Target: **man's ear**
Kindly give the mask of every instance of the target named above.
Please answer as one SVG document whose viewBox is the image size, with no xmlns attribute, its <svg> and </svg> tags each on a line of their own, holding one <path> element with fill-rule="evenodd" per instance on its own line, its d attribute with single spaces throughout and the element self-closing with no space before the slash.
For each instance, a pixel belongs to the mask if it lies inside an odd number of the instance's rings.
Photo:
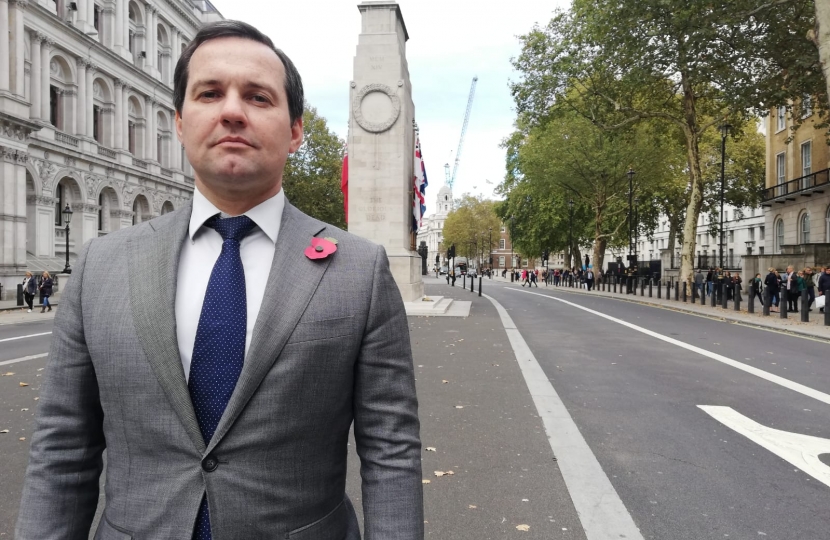
<svg viewBox="0 0 830 540">
<path fill-rule="evenodd" d="M 175 125 L 177 137 L 180 143 L 183 142 L 182 137 L 182 117 L 179 111 L 175 111 Z"/>
</svg>

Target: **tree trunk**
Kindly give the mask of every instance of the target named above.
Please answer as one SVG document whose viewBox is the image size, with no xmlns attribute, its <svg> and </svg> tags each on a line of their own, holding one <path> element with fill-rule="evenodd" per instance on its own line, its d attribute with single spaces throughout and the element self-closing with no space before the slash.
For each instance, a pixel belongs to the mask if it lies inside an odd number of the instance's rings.
<svg viewBox="0 0 830 540">
<path fill-rule="evenodd" d="M 669 217 L 669 225 L 668 248 L 671 256 L 671 260 L 674 260 L 674 256 L 676 243 L 677 231 L 677 224 Z"/>
<path fill-rule="evenodd" d="M 702 205 L 703 191 L 703 184 L 700 166 L 699 138 L 694 90 L 688 80 L 684 76 L 682 82 L 684 91 L 683 100 L 685 119 L 684 131 L 687 149 L 687 161 L 689 169 L 690 183 L 690 192 L 683 230 L 683 241 L 680 265 L 680 281 L 686 281 L 691 288 L 693 277 L 694 255 L 696 239 L 697 222 Z"/>
<path fill-rule="evenodd" d="M 574 257 L 572 263 L 572 268 L 581 268 L 582 264 L 581 255 L 581 253 L 578 246 L 574 246 L 573 249 L 573 253 Z"/>
<path fill-rule="evenodd" d="M 819 53 L 820 62 L 821 62 L 827 88 L 828 100 L 830 105 L 830 2 L 818 0 L 815 2 L 816 10 L 816 34 L 815 38 Z"/>
<path fill-rule="evenodd" d="M 593 272 L 602 274 L 603 262 L 605 249 L 607 245 L 607 240 L 603 233 L 602 228 L 604 220 L 604 210 L 605 206 L 602 202 L 598 202 L 595 207 L 595 239 L 593 245 Z"/>
</svg>

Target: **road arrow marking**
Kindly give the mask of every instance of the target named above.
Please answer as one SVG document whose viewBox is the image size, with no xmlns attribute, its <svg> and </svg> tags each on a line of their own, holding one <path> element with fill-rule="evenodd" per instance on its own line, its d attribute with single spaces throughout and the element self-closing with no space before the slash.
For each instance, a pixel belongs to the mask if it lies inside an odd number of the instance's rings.
<svg viewBox="0 0 830 540">
<path fill-rule="evenodd" d="M 830 439 L 788 432 L 764 426 L 739 413 L 730 407 L 698 405 L 699 408 L 723 424 L 780 457 L 794 466 L 802 470 L 817 480 L 830 487 L 830 467 L 821 462 L 818 456 L 822 454 L 830 454 Z"/>
</svg>

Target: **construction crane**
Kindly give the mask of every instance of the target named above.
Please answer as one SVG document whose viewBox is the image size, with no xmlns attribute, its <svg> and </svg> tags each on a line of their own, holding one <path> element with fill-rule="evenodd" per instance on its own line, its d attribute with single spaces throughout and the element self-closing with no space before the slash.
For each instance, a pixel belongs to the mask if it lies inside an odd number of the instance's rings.
<svg viewBox="0 0 830 540">
<path fill-rule="evenodd" d="M 454 165 L 452 171 L 452 175 L 450 175 L 450 167 L 449 163 L 445 163 L 445 177 L 447 186 L 452 189 L 458 171 L 463 144 L 470 117 L 478 77 L 474 75 L 472 82 L 468 99 L 466 111 L 457 150 L 455 156 Z"/>
</svg>

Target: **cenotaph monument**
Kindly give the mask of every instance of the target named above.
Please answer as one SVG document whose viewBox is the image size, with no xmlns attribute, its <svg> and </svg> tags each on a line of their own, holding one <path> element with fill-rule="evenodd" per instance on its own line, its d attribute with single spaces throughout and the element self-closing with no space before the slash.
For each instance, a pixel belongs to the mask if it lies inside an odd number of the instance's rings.
<svg viewBox="0 0 830 540">
<path fill-rule="evenodd" d="M 393 276 L 405 303 L 420 301 L 425 294 L 421 274 L 421 258 L 415 249 L 412 231 L 414 158 L 415 135 L 414 130 L 414 107 L 405 50 L 406 42 L 409 38 L 399 5 L 387 0 L 368 0 L 358 5 L 362 18 L 362 28 L 354 61 L 354 77 L 350 85 L 350 117 L 348 143 L 349 165 L 348 230 L 385 247 Z"/>
</svg>

